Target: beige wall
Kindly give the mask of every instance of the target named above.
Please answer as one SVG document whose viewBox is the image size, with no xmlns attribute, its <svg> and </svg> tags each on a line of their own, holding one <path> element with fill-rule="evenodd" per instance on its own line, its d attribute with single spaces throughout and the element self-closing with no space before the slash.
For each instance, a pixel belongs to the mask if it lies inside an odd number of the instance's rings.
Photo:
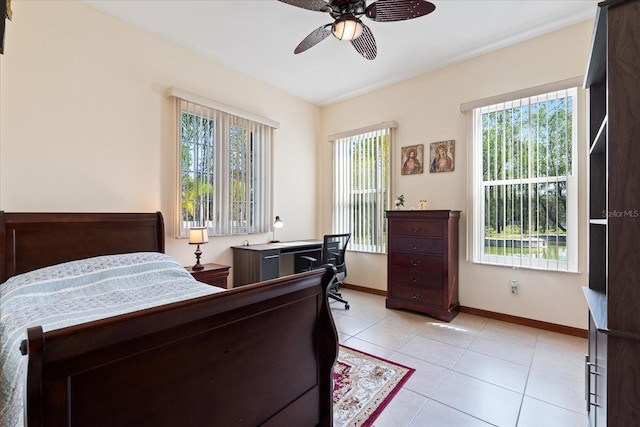
<svg viewBox="0 0 640 427">
<path fill-rule="evenodd" d="M 393 195 L 405 194 L 407 208 L 416 207 L 419 199 L 427 199 L 428 208 L 461 210 L 460 243 L 460 305 L 581 328 L 587 328 L 587 311 L 580 287 L 587 283 L 585 243 L 587 227 L 581 226 L 580 274 L 554 273 L 478 265 L 465 260 L 466 254 L 468 157 L 470 153 L 467 138 L 465 115 L 461 114 L 459 104 L 579 76 L 584 73 L 590 43 L 592 22 L 586 22 L 566 29 L 460 63 L 322 109 L 322 136 L 319 163 L 322 213 L 320 227 L 324 230 L 330 230 L 331 175 L 321 172 L 331 170 L 331 144 L 325 141 L 327 135 L 394 119 L 399 123 L 394 151 Z M 401 146 L 424 144 L 426 152 L 430 143 L 450 139 L 456 140 L 455 172 L 401 176 L 399 167 Z M 349 253 L 349 283 L 386 290 L 386 256 Z M 580 152 L 580 224 L 586 224 L 585 209 L 585 150 Z M 510 294 L 508 285 L 510 278 L 520 282 L 520 293 L 517 297 Z M 585 121 L 580 121 L 580 148 L 585 147 Z M 584 107 L 579 113 L 585 117 Z"/>
<path fill-rule="evenodd" d="M 275 213 L 283 217 L 287 225 L 278 232 L 281 239 L 315 237 L 316 226 L 315 167 L 318 108 L 200 56 L 180 46 L 160 39 L 80 2 L 13 2 L 14 19 L 7 24 L 5 55 L 0 57 L 0 209 L 7 211 L 163 211 L 167 228 L 167 252 L 186 265 L 194 263 L 193 247 L 184 240 L 174 240 L 172 224 L 176 176 L 172 102 L 165 95 L 166 88 L 174 86 L 280 122 L 281 126 L 275 136 Z M 204 261 L 232 264 L 231 246 L 241 244 L 246 237 L 252 242 L 266 242 L 271 234 L 214 239 L 202 247 Z"/>
<path fill-rule="evenodd" d="M 461 103 L 581 75 L 584 71 L 591 31 L 590 22 L 464 62 L 338 104 L 321 109 L 243 75 L 78 2 L 50 1 L 46 2 L 13 2 L 14 20 L 8 23 L 4 56 L 0 56 L 0 209 L 7 211 L 163 211 L 168 228 L 167 252 L 186 265 L 193 263 L 193 248 L 172 236 L 175 169 L 172 104 L 163 94 L 171 85 L 280 122 L 275 149 L 275 212 L 287 222 L 277 235 L 282 240 L 316 237 L 331 229 L 331 151 L 326 135 L 389 120 L 400 122 L 394 156 L 399 156 L 401 146 L 456 139 L 456 169 L 454 173 L 402 176 L 395 169 L 393 195 L 404 193 L 409 207 L 426 198 L 431 209 L 462 209 L 460 284 L 460 300 L 463 305 L 577 327 L 586 327 L 587 312 L 579 287 L 586 282 L 585 274 L 558 274 L 475 265 L 465 261 L 467 155 L 465 119 L 458 109 Z M 386 290 L 386 256 L 349 254 L 349 283 Z M 271 236 L 266 235 L 214 238 L 203 249 L 205 262 L 232 263 L 230 246 L 240 244 L 246 237 L 253 243 L 266 242 Z M 508 279 L 517 279 L 521 285 L 521 294 L 515 298 L 508 293 Z M 580 257 L 582 271 L 586 270 L 584 249 Z M 585 204 L 583 187 L 580 204 Z M 581 224 L 586 222 L 582 208 Z"/>
</svg>

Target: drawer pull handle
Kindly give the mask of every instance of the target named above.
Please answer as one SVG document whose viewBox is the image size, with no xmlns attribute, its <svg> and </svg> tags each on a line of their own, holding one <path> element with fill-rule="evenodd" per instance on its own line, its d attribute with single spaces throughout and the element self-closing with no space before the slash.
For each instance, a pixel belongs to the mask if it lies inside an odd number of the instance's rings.
<svg viewBox="0 0 640 427">
<path fill-rule="evenodd" d="M 416 227 L 418 228 L 412 227 L 412 232 L 415 233 L 419 233 L 422 229 L 422 227 Z"/>
<path fill-rule="evenodd" d="M 590 412 L 591 406 L 600 407 L 601 405 L 592 401 L 592 395 L 597 400 L 596 394 L 591 391 L 591 375 L 597 376 L 601 375 L 597 370 L 597 365 L 590 361 L 590 356 L 585 354 L 585 394 L 586 406 L 587 412 Z M 592 367 L 596 369 L 596 371 L 591 370 Z"/>
<path fill-rule="evenodd" d="M 410 278 L 414 283 L 420 281 L 421 279 L 421 277 L 419 276 L 414 277 L 413 275 L 410 275 Z"/>
<path fill-rule="evenodd" d="M 590 374 L 593 375 L 598 376 L 602 375 L 598 372 L 597 371 L 597 365 L 594 363 L 590 362 L 586 362 L 587 369 L 588 369 Z M 595 371 L 591 371 L 590 367 L 594 367 L 596 369 Z"/>
<path fill-rule="evenodd" d="M 591 402 L 590 397 L 591 393 L 590 388 L 590 375 L 591 371 L 590 366 L 593 364 L 589 361 L 590 359 L 589 354 L 585 354 L 585 394 L 586 408 L 587 412 L 590 412 L 590 404 Z"/>
<path fill-rule="evenodd" d="M 416 294 L 412 293 L 411 295 L 412 299 L 419 299 L 421 296 L 421 294 Z"/>
<path fill-rule="evenodd" d="M 415 250 L 419 250 L 421 248 L 422 244 L 420 243 L 412 243 L 411 246 L 411 248 Z"/>
<path fill-rule="evenodd" d="M 414 266 L 417 266 L 421 264 L 421 260 L 415 261 L 412 259 L 410 259 L 410 264 Z"/>
</svg>

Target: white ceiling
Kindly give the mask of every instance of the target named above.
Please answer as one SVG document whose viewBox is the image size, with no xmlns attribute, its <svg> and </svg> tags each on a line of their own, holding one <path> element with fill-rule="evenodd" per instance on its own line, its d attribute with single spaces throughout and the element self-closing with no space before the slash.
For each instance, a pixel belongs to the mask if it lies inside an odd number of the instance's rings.
<svg viewBox="0 0 640 427">
<path fill-rule="evenodd" d="M 431 0 L 437 7 L 433 13 L 417 19 L 388 23 L 376 23 L 363 16 L 362 21 L 373 31 L 378 47 L 377 59 L 370 61 L 361 57 L 349 43 L 330 37 L 303 53 L 294 56 L 293 50 L 311 31 L 333 21 L 327 13 L 310 11 L 272 0 L 83 0 L 94 6 L 162 37 L 171 40 L 243 73 L 318 105 L 326 105 L 478 55 L 595 17 L 598 0 Z"/>
</svg>

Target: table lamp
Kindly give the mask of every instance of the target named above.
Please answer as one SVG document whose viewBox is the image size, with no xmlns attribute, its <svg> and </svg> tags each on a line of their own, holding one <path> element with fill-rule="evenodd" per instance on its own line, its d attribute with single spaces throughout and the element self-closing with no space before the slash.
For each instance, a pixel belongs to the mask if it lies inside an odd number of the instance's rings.
<svg viewBox="0 0 640 427">
<path fill-rule="evenodd" d="M 275 239 L 275 230 L 278 228 L 282 228 L 284 225 L 283 221 L 281 220 L 279 216 L 276 216 L 273 225 L 273 238 L 271 242 L 269 243 L 277 243 L 280 241 Z"/>
<path fill-rule="evenodd" d="M 208 243 L 208 235 L 206 227 L 199 227 L 197 228 L 191 228 L 189 234 L 189 244 L 194 244 L 198 245 L 195 252 L 197 263 L 191 268 L 194 270 L 204 269 L 204 266 L 200 264 L 200 258 L 202 253 L 199 247 L 200 244 Z"/>
</svg>

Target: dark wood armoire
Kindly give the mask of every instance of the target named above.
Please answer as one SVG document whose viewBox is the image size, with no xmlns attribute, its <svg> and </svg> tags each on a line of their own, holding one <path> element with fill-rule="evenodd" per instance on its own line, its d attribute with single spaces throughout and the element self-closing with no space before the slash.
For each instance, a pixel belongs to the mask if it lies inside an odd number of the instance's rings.
<svg viewBox="0 0 640 427">
<path fill-rule="evenodd" d="M 610 0 L 599 3 L 585 83 L 589 93 L 589 284 L 583 288 L 589 307 L 589 348 L 585 368 L 585 395 L 591 426 L 631 426 L 640 424 L 640 0 Z"/>
</svg>

